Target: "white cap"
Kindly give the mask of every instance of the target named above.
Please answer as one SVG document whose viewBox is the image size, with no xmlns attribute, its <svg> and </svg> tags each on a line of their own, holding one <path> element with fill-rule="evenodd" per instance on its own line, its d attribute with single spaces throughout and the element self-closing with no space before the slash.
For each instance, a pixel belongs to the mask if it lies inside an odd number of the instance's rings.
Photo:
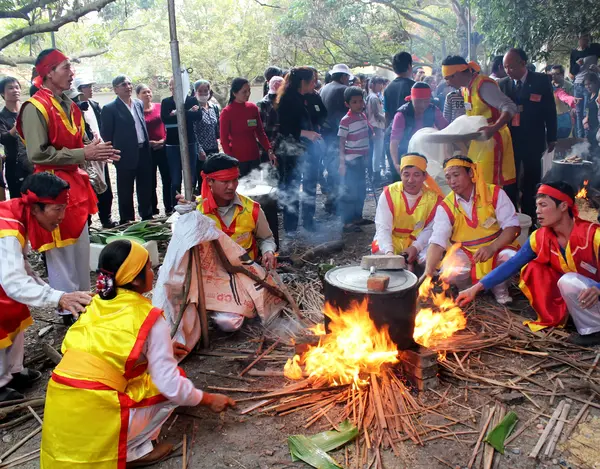
<svg viewBox="0 0 600 469">
<path fill-rule="evenodd" d="M 90 79 L 84 78 L 75 78 L 74 85 L 76 89 L 80 86 L 95 84 L 96 82 Z"/>
<path fill-rule="evenodd" d="M 72 100 L 76 99 L 79 95 L 83 95 L 83 93 L 79 91 L 75 88 L 68 89 L 65 93 L 69 99 L 70 98 Z"/>
<path fill-rule="evenodd" d="M 346 64 L 336 64 L 329 73 L 332 74 L 341 73 L 349 75 L 351 80 L 354 77 L 351 72 L 349 68 Z"/>
</svg>

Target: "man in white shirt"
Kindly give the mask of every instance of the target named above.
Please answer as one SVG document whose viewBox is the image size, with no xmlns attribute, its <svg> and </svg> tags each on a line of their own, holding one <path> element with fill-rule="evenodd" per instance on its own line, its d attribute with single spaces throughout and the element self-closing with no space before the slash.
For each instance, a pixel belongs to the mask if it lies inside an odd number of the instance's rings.
<svg viewBox="0 0 600 469">
<path fill-rule="evenodd" d="M 409 264 L 416 262 L 424 265 L 426 249 L 433 230 L 433 219 L 438 205 L 443 197 L 443 193 L 433 179 L 427 172 L 427 160 L 425 156 L 415 153 L 403 155 L 400 161 L 400 173 L 401 181 L 385 187 L 377 205 L 375 220 L 376 232 L 372 247 L 373 253 L 390 254 L 404 254 Z"/>
<path fill-rule="evenodd" d="M 469 158 L 462 156 L 455 156 L 443 162 L 447 182 L 452 191 L 441 203 L 437 209 L 434 220 L 433 232 L 429 241 L 425 271 L 425 276 L 433 277 L 441 261 L 441 276 L 443 280 L 462 289 L 478 281 L 495 267 L 512 257 L 518 248 L 516 239 L 520 232 L 520 225 L 514 206 L 504 191 L 498 186 L 485 184 L 484 180 L 478 178 L 478 166 Z M 506 282 L 492 289 L 497 301 L 503 305 L 512 301 L 508 293 Z M 452 245 L 443 261 L 444 252 Z"/>
<path fill-rule="evenodd" d="M 121 151 L 122 158 L 116 166 L 117 172 L 117 183 L 118 201 L 121 224 L 135 220 L 133 197 L 134 182 L 136 189 L 139 215 L 143 220 L 152 219 L 152 173 L 153 167 L 150 152 L 149 138 L 144 118 L 143 105 L 140 100 L 132 98 L 133 89 L 131 81 L 127 76 L 119 75 L 112 82 L 117 98 L 103 107 L 101 115 L 101 124 L 100 129 L 103 140 L 112 142 L 113 146 Z"/>
<path fill-rule="evenodd" d="M 77 94 L 77 104 L 81 110 L 86 124 L 86 132 L 90 140 L 101 139 L 101 133 L 100 129 L 101 121 L 101 108 L 98 102 L 92 99 L 93 95 L 93 85 L 95 81 L 83 78 L 75 78 L 75 86 Z M 93 183 L 93 186 L 98 198 L 98 213 L 102 226 L 108 229 L 113 228 L 118 225 L 116 222 L 112 221 L 112 209 L 113 195 L 108 167 L 105 162 L 90 162 L 97 177 L 101 182 L 102 190 L 99 190 Z"/>
<path fill-rule="evenodd" d="M 75 292 L 67 293 L 53 289 L 35 274 L 26 260 L 29 234 L 41 230 L 54 231 L 63 220 L 67 204 L 69 184 L 51 173 L 41 172 L 28 177 L 23 184 L 21 197 L 0 203 L 0 294 L 0 374 L 0 402 L 24 398 L 20 391 L 42 376 L 40 372 L 23 368 L 24 346 L 24 330 L 33 323 L 28 306 L 60 308 L 76 316 L 92 300 L 88 292 Z"/>
</svg>

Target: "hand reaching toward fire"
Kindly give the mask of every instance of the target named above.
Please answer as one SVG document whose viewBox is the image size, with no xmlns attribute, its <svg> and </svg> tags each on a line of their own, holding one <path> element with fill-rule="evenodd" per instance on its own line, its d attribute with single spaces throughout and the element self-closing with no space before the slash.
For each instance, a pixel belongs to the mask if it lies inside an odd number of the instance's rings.
<svg viewBox="0 0 600 469">
<path fill-rule="evenodd" d="M 215 394 L 204 392 L 200 405 L 208 407 L 212 411 L 217 413 L 221 412 L 225 410 L 229 407 L 235 407 L 236 405 L 235 401 L 229 397 L 225 395 L 221 394 Z"/>
<path fill-rule="evenodd" d="M 464 307 L 470 303 L 483 288 L 483 286 L 479 281 L 478 283 L 467 289 L 460 292 L 456 300 L 456 302 L 460 307 Z"/>
</svg>

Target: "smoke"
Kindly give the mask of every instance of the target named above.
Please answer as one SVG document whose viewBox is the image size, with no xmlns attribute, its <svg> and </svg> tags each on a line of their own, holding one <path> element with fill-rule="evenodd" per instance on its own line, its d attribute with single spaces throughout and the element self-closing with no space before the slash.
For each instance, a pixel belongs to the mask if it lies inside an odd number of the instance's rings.
<svg viewBox="0 0 600 469">
<path fill-rule="evenodd" d="M 591 146 L 590 142 L 586 140 L 586 141 L 576 144 L 570 148 L 564 158 L 572 157 L 573 156 L 577 156 L 583 159 L 590 155 Z"/>
</svg>

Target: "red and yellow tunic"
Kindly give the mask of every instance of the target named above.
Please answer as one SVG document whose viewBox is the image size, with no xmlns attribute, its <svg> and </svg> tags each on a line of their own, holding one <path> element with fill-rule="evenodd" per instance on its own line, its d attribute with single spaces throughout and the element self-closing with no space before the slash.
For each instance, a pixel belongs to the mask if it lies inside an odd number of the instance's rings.
<svg viewBox="0 0 600 469">
<path fill-rule="evenodd" d="M 165 397 L 160 394 L 147 371 L 147 363 L 142 360 L 142 351 L 149 332 L 163 311 L 153 307 L 150 301 L 138 293 L 120 288 L 116 297 L 111 300 L 102 300 L 99 296 L 95 296 L 85 312 L 66 334 L 62 347 L 64 357 L 53 373 L 48 385 L 43 424 L 41 452 L 41 468 L 46 469 L 64 468 L 125 469 L 126 465 L 128 428 L 130 409 L 148 406 L 166 401 Z"/>
<path fill-rule="evenodd" d="M 403 182 L 397 182 L 384 188 L 384 192 L 389 208 L 393 215 L 393 225 L 392 240 L 394 248 L 394 254 L 399 254 L 409 247 L 417 238 L 423 229 L 432 222 L 434 217 L 437 206 L 442 200 L 438 194 L 431 190 L 424 187 L 422 194 L 417 200 L 411 210 L 403 190 Z M 379 250 L 374 241 L 373 250 L 374 253 Z"/>
<path fill-rule="evenodd" d="M 468 155 L 475 163 L 480 163 L 483 170 L 483 176 L 486 183 L 505 186 L 516 182 L 516 173 L 511 135 L 508 126 L 504 125 L 492 138 L 494 145 L 490 147 L 489 141 L 482 141 L 473 140 L 470 144 Z M 500 111 L 488 105 L 482 98 L 479 93 L 480 88 L 483 83 L 491 83 L 495 86 L 499 86 L 494 80 L 482 74 L 475 74 L 468 87 L 462 89 L 463 96 L 466 103 L 465 107 L 467 116 L 482 116 L 486 118 L 489 124 L 495 123 L 500 115 Z"/>
<path fill-rule="evenodd" d="M 5 349 L 11 345 L 16 335 L 23 331 L 33 323 L 29 308 L 25 305 L 14 300 L 8 296 L 0 284 L 0 349 Z M 21 249 L 25 249 L 27 235 L 28 217 L 26 207 L 20 198 L 16 198 L 4 202 L 0 202 L 0 238 L 9 237 L 16 237 L 21 245 Z"/>
<path fill-rule="evenodd" d="M 257 242 L 254 234 L 258 221 L 260 210 L 260 204 L 245 196 L 237 194 L 242 206 L 235 204 L 235 213 L 229 226 L 227 226 L 221 218 L 217 210 L 210 213 L 204 213 L 203 203 L 198 205 L 198 210 L 202 213 L 215 221 L 217 227 L 231 238 L 239 245 L 246 250 L 252 260 L 258 259 L 259 254 Z"/>
<path fill-rule="evenodd" d="M 52 232 L 40 229 L 30 233 L 30 241 L 33 248 L 41 252 L 55 248 L 64 247 L 75 243 L 81 234 L 89 216 L 97 212 L 97 197 L 90 183 L 88 174 L 76 165 L 42 165 L 36 164 L 34 172 L 49 171 L 70 184 L 69 199 L 64 221 Z M 48 128 L 48 145 L 58 149 L 67 148 L 72 149 L 83 148 L 83 136 L 85 132 L 85 125 L 81 111 L 75 104 L 71 102 L 70 117 L 66 115 L 61 105 L 49 90 L 42 87 L 36 94 L 24 103 L 17 119 L 17 130 L 23 138 L 22 120 L 23 109 L 30 104 L 36 107 L 45 120 Z"/>
<path fill-rule="evenodd" d="M 566 304 L 560 293 L 558 286 L 558 281 L 563 274 L 571 272 L 580 274 L 595 281 L 600 283 L 600 262 L 599 258 L 600 238 L 600 225 L 576 218 L 567 246 L 563 255 L 555 233 L 551 228 L 541 228 L 530 234 L 530 245 L 537 257 L 523 268 L 521 272 L 520 288 L 529 300 L 538 316 L 537 320 L 526 324 L 535 331 L 548 327 L 564 326 L 568 315 Z"/>
<path fill-rule="evenodd" d="M 461 243 L 461 249 L 467 256 L 471 262 L 471 277 L 474 284 L 496 267 L 499 252 L 486 262 L 474 263 L 473 256 L 477 250 L 490 244 L 501 235 L 502 231 L 496 217 L 496 209 L 500 187 L 493 185 L 486 185 L 488 192 L 487 197 L 488 203 L 484 205 L 475 192 L 474 196 L 473 207 L 470 219 L 466 216 L 453 191 L 440 204 L 447 214 L 453 228 L 451 236 L 451 243 Z M 503 248 L 518 250 L 519 244 L 515 239 L 511 244 Z"/>
</svg>

